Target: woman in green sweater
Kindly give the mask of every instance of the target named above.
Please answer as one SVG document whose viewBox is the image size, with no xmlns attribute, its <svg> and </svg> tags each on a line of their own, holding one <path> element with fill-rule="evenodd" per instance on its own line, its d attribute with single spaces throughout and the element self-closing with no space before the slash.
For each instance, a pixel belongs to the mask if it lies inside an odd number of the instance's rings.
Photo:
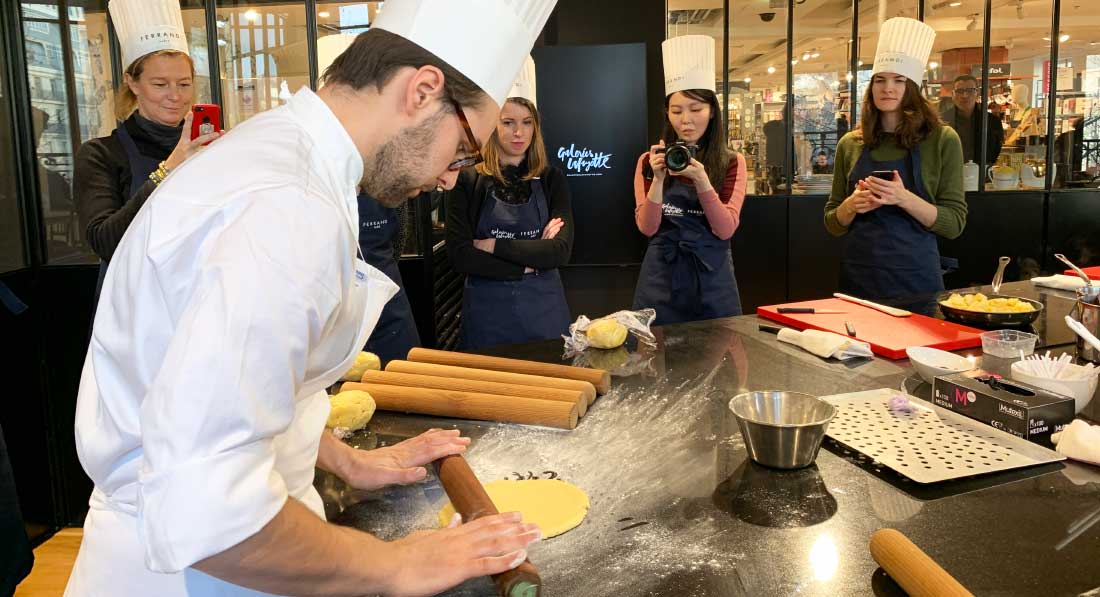
<svg viewBox="0 0 1100 597">
<path fill-rule="evenodd" d="M 831 234 L 845 237 L 839 286 L 842 292 L 874 300 L 890 300 L 943 291 L 944 287 L 936 236 L 955 238 L 963 232 L 967 210 L 962 182 L 962 146 L 954 130 L 942 124 L 933 106 L 921 95 L 919 84 L 936 34 L 930 27 L 914 19 L 895 18 L 883 23 L 871 82 L 863 101 L 860 128 L 842 137 L 836 151 L 832 192 L 825 208 L 825 226 Z"/>
</svg>

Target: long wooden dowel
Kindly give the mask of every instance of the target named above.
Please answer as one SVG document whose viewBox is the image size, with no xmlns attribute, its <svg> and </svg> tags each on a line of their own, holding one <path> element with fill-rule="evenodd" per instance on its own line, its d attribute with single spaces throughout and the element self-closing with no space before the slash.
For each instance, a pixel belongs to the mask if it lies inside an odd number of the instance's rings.
<svg viewBox="0 0 1100 597">
<path fill-rule="evenodd" d="M 368 392 L 374 400 L 379 410 L 384 410 L 478 420 L 540 425 L 565 429 L 575 429 L 578 418 L 577 405 L 566 402 L 469 392 L 366 383 L 347 382 L 341 386 L 341 391 L 360 390 Z"/>
<path fill-rule="evenodd" d="M 610 373 L 601 369 L 593 369 L 532 361 L 421 348 L 410 349 L 408 360 L 416 362 L 426 362 L 447 365 L 467 367 L 580 380 L 592 383 L 600 395 L 606 394 L 610 389 Z"/>
<path fill-rule="evenodd" d="M 974 597 L 971 593 L 903 534 L 893 529 L 884 528 L 877 531 L 871 537 L 870 550 L 874 559 L 900 587 L 912 597 Z"/>
<path fill-rule="evenodd" d="M 366 371 L 361 379 L 362 383 L 371 383 L 472 392 L 567 402 L 578 405 L 578 416 L 585 416 L 588 404 L 587 398 L 582 392 L 575 390 L 566 390 L 526 385 L 494 382 L 393 372 L 394 371 Z"/>
<path fill-rule="evenodd" d="M 463 522 L 471 522 L 482 517 L 497 514 L 497 509 L 462 455 L 451 455 L 434 462 L 433 467 L 456 512 L 462 515 Z M 516 568 L 492 577 L 500 595 L 504 597 L 538 597 L 541 593 L 542 582 L 537 568 L 528 560 Z"/>
<path fill-rule="evenodd" d="M 589 406 L 593 403 L 597 395 L 595 387 L 589 382 L 570 379 L 531 375 L 490 370 L 397 360 L 389 362 L 384 370 L 388 371 L 453 378 L 485 381 L 581 391 L 587 397 Z"/>
</svg>

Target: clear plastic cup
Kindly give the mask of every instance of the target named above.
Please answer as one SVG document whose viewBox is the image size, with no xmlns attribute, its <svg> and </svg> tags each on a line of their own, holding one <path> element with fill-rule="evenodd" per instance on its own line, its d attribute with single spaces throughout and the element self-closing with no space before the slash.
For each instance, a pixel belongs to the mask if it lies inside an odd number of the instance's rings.
<svg viewBox="0 0 1100 597">
<path fill-rule="evenodd" d="M 989 331 L 981 334 L 982 348 L 984 354 L 1002 358 L 1019 358 L 1033 354 L 1038 337 L 1036 334 L 1010 329 Z"/>
</svg>

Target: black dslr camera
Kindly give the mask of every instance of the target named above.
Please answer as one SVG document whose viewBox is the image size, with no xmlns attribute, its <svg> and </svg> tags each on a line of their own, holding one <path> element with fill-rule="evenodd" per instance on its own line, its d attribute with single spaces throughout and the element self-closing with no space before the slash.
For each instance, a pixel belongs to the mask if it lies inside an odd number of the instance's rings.
<svg viewBox="0 0 1100 597">
<path fill-rule="evenodd" d="M 695 156 L 699 148 L 697 145 L 688 144 L 682 141 L 678 141 L 667 147 L 657 149 L 657 153 L 665 153 L 666 167 L 673 172 L 681 172 L 687 167 Z"/>
</svg>

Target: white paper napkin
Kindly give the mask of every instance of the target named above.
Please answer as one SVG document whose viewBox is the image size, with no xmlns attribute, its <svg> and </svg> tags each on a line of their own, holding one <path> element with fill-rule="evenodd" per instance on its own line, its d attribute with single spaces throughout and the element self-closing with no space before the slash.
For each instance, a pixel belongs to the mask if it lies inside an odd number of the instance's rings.
<svg viewBox="0 0 1100 597">
<path fill-rule="evenodd" d="M 823 358 L 835 358 L 841 360 L 864 357 L 873 357 L 873 353 L 869 344 L 844 336 L 835 333 L 809 329 L 800 331 L 789 328 L 782 328 L 778 334 L 780 341 L 798 346 L 811 353 Z"/>
<path fill-rule="evenodd" d="M 1035 277 L 1031 279 L 1031 282 L 1036 285 L 1048 287 L 1061 290 L 1067 290 L 1071 291 L 1083 288 L 1085 284 L 1084 280 L 1077 276 L 1070 276 L 1062 274 L 1051 275 L 1053 276 L 1041 277 Z"/>
<path fill-rule="evenodd" d="M 1051 437 L 1056 444 L 1056 450 L 1067 457 L 1079 461 L 1100 466 L 1100 426 L 1093 426 L 1080 419 L 1076 419 L 1060 433 Z"/>
</svg>

